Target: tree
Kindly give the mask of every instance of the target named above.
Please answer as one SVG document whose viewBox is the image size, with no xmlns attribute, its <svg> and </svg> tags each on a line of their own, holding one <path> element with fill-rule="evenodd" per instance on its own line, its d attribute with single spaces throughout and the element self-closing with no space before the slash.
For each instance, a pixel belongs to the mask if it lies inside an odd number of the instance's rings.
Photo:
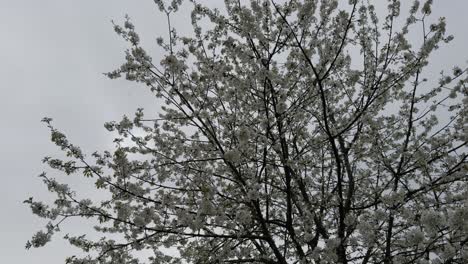
<svg viewBox="0 0 468 264">
<path fill-rule="evenodd" d="M 382 17 L 368 1 L 355 0 L 345 1 L 292 0 L 288 1 L 226 1 L 224 13 L 193 2 L 192 21 L 194 36 L 180 37 L 171 26 L 171 16 L 183 2 L 155 0 L 161 12 L 168 17 L 169 39 L 158 38 L 157 43 L 166 54 L 159 64 L 155 64 L 139 43 L 139 38 L 129 18 L 121 25 L 115 25 L 115 31 L 130 44 L 125 63 L 118 69 L 107 74 L 111 79 L 121 77 L 147 85 L 162 104 L 159 116 L 147 118 L 139 108 L 134 117 L 106 123 L 105 127 L 116 134 L 116 150 L 93 153 L 89 158 L 53 126 L 50 117 L 43 120 L 50 129 L 52 141 L 64 151 L 66 158 L 45 157 L 44 163 L 66 174 L 81 174 L 95 180 L 95 187 L 107 195 L 105 199 L 80 199 L 69 186 L 44 174 L 40 176 L 49 189 L 57 197 L 53 205 L 29 199 L 25 201 L 36 215 L 51 220 L 44 230 L 34 235 L 27 247 L 40 247 L 47 243 L 65 220 L 75 217 L 98 220 L 95 229 L 104 235 L 102 239 L 94 240 L 81 236 L 65 236 L 69 242 L 90 255 L 68 258 L 66 263 L 138 263 L 146 261 L 133 252 L 146 251 L 151 253 L 147 263 L 465 263 L 468 258 L 468 193 L 467 176 L 468 108 L 467 69 L 457 67 L 434 81 L 424 78 L 431 52 L 454 37 L 446 35 L 446 25 L 443 17 L 433 24 L 429 22 L 432 1 L 415 1 L 404 18 L 398 0 L 388 0 L 388 13 Z"/>
</svg>

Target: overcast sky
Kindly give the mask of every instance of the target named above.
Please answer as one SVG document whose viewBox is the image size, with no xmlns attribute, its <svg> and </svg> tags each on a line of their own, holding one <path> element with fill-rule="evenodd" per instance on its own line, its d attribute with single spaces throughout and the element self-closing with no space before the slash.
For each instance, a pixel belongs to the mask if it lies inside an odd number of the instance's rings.
<svg viewBox="0 0 468 264">
<path fill-rule="evenodd" d="M 29 208 L 21 203 L 30 196 L 47 199 L 47 192 L 37 175 L 47 169 L 40 161 L 44 156 L 56 154 L 58 150 L 50 143 L 48 130 L 39 122 L 44 115 L 55 119 L 54 124 L 66 133 L 69 138 L 89 153 L 111 147 L 111 139 L 103 127 L 103 122 L 120 119 L 124 113 L 131 114 L 139 107 L 144 107 L 149 117 L 157 108 L 155 101 L 145 87 L 122 80 L 110 80 L 101 74 L 113 70 L 123 62 L 123 52 L 128 45 L 113 32 L 111 20 L 122 21 L 125 14 L 129 14 L 142 38 L 144 46 L 148 47 L 155 59 L 159 56 L 153 40 L 167 31 L 165 18 L 160 16 L 152 0 L 0 0 L 0 125 L 0 163 L 1 167 L 0 216 L 0 263 L 63 263 L 64 257 L 79 253 L 61 239 L 56 239 L 44 248 L 25 251 L 24 245 L 34 232 L 41 228 L 45 222 L 31 214 Z M 443 69 L 450 70 L 453 64 L 464 65 L 468 56 L 468 19 L 466 14 L 468 0 L 435 0 L 434 16 L 446 16 L 449 33 L 455 35 L 455 40 L 437 52 L 433 58 L 432 75 Z M 186 14 L 178 18 L 175 24 L 179 32 L 190 32 L 188 18 Z M 81 229 L 69 225 L 63 234 L 55 238 Z M 223 0 L 206 0 L 211 5 L 221 5 Z M 52 177 L 64 177 L 51 172 Z"/>
</svg>

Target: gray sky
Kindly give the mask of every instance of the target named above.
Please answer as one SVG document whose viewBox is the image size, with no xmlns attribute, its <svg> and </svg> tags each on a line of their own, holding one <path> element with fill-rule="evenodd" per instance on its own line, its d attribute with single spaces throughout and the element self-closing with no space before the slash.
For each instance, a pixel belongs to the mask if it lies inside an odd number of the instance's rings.
<svg viewBox="0 0 468 264">
<path fill-rule="evenodd" d="M 112 70 L 123 62 L 123 53 L 127 45 L 113 31 L 110 21 L 122 22 L 125 14 L 129 14 L 142 38 L 144 44 L 152 53 L 155 60 L 160 56 L 153 44 L 156 37 L 167 32 L 165 18 L 160 15 L 152 0 L 0 0 L 0 30 L 1 34 L 0 49 L 0 157 L 2 188 L 0 195 L 1 204 L 0 231 L 0 257 L 2 263 L 63 263 L 64 257 L 79 253 L 61 239 L 56 239 L 45 248 L 24 250 L 25 243 L 45 222 L 32 215 L 29 208 L 21 203 L 30 196 L 47 199 L 48 195 L 44 186 L 36 176 L 47 168 L 40 163 L 43 156 L 57 154 L 57 149 L 50 143 L 48 130 L 39 122 L 44 115 L 54 118 L 56 126 L 64 131 L 71 140 L 89 153 L 112 146 L 111 139 L 103 127 L 104 122 L 119 119 L 125 113 L 132 114 L 137 107 L 144 107 L 148 116 L 157 109 L 155 101 L 145 87 L 122 80 L 110 80 L 101 74 Z M 449 33 L 455 35 L 455 41 L 439 50 L 433 58 L 432 75 L 443 69 L 450 70 L 453 64 L 465 66 L 468 43 L 467 19 L 468 0 L 435 0 L 434 16 L 446 16 Z M 190 24 L 187 16 L 182 16 L 187 19 L 179 19 L 175 22 L 179 32 L 187 31 Z M 82 230 L 74 225 L 68 225 L 61 236 L 68 232 Z M 220 0 L 206 0 L 211 4 L 222 4 Z M 51 172 L 51 177 L 65 177 Z M 69 179 L 79 187 L 76 180 Z"/>
</svg>

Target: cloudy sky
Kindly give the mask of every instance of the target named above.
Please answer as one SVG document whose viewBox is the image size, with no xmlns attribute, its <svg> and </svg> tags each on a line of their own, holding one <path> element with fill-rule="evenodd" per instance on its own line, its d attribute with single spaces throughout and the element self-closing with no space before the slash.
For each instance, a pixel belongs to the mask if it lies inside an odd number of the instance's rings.
<svg viewBox="0 0 468 264">
<path fill-rule="evenodd" d="M 165 18 L 160 15 L 152 0 L 0 0 L 0 120 L 1 124 L 0 139 L 1 188 L 0 195 L 0 262 L 5 263 L 63 263 L 64 257 L 79 253 L 61 240 L 57 239 L 44 248 L 26 251 L 23 245 L 45 223 L 33 215 L 21 202 L 31 196 L 46 199 L 50 198 L 37 175 L 47 169 L 41 162 L 43 156 L 57 154 L 57 149 L 50 143 L 48 131 L 39 121 L 45 116 L 54 117 L 54 124 L 66 133 L 69 138 L 89 153 L 111 147 L 112 140 L 103 127 L 104 122 L 118 119 L 125 113 L 132 114 L 137 107 L 144 107 L 148 116 L 155 112 L 157 105 L 145 87 L 122 80 L 108 80 L 102 73 L 114 70 L 122 61 L 126 43 L 113 32 L 111 21 L 122 22 L 125 14 L 129 14 L 135 24 L 145 46 L 151 51 L 156 61 L 160 55 L 154 44 L 156 36 L 167 34 Z M 432 75 L 445 68 L 449 71 L 454 64 L 464 65 L 468 57 L 468 19 L 466 15 L 468 0 L 435 0 L 434 16 L 446 16 L 449 33 L 455 35 L 455 40 L 437 52 L 433 58 Z M 185 12 L 174 22 L 179 32 L 190 32 L 188 18 Z M 80 231 L 79 227 L 68 225 L 65 232 Z M 206 0 L 211 6 L 223 4 L 221 0 Z M 52 177 L 64 177 L 53 173 Z"/>
</svg>

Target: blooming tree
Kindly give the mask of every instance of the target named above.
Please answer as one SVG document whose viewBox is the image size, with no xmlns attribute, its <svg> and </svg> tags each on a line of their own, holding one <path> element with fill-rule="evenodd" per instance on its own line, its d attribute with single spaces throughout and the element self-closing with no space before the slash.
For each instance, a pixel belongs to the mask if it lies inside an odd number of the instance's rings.
<svg viewBox="0 0 468 264">
<path fill-rule="evenodd" d="M 106 122 L 105 127 L 115 135 L 116 150 L 93 153 L 89 158 L 53 126 L 50 118 L 43 119 L 51 131 L 51 140 L 66 153 L 66 158 L 45 157 L 44 162 L 65 174 L 80 174 L 94 179 L 96 188 L 105 194 L 102 199 L 82 198 L 67 185 L 44 174 L 40 176 L 57 199 L 52 205 L 31 199 L 26 200 L 35 215 L 51 220 L 46 228 L 33 236 L 27 247 L 40 247 L 48 242 L 64 221 L 75 217 L 89 219 L 103 238 L 94 240 L 81 236 L 64 236 L 70 243 L 86 252 L 84 257 L 69 257 L 67 263 L 464 263 L 468 258 L 468 180 L 467 174 L 468 108 L 467 68 L 455 67 L 428 81 L 426 69 L 432 52 L 453 38 L 446 35 L 445 19 L 430 19 L 432 1 L 414 1 L 409 10 L 400 10 L 400 1 L 389 0 L 386 15 L 380 14 L 368 0 L 303 0 L 278 1 L 264 0 L 239 1 L 226 0 L 224 12 L 193 2 L 191 17 L 194 35 L 181 37 L 171 25 L 171 18 L 183 2 L 155 0 L 162 14 L 168 17 L 169 38 L 157 38 L 157 43 L 166 55 L 157 64 L 141 46 L 138 35 L 129 18 L 121 25 L 115 25 L 115 31 L 129 43 L 125 62 L 120 68 L 107 74 L 111 79 L 122 77 L 146 85 L 159 100 L 162 109 L 158 116 L 146 118 L 140 108 L 132 118 L 125 117 L 119 122 Z"/>
</svg>

